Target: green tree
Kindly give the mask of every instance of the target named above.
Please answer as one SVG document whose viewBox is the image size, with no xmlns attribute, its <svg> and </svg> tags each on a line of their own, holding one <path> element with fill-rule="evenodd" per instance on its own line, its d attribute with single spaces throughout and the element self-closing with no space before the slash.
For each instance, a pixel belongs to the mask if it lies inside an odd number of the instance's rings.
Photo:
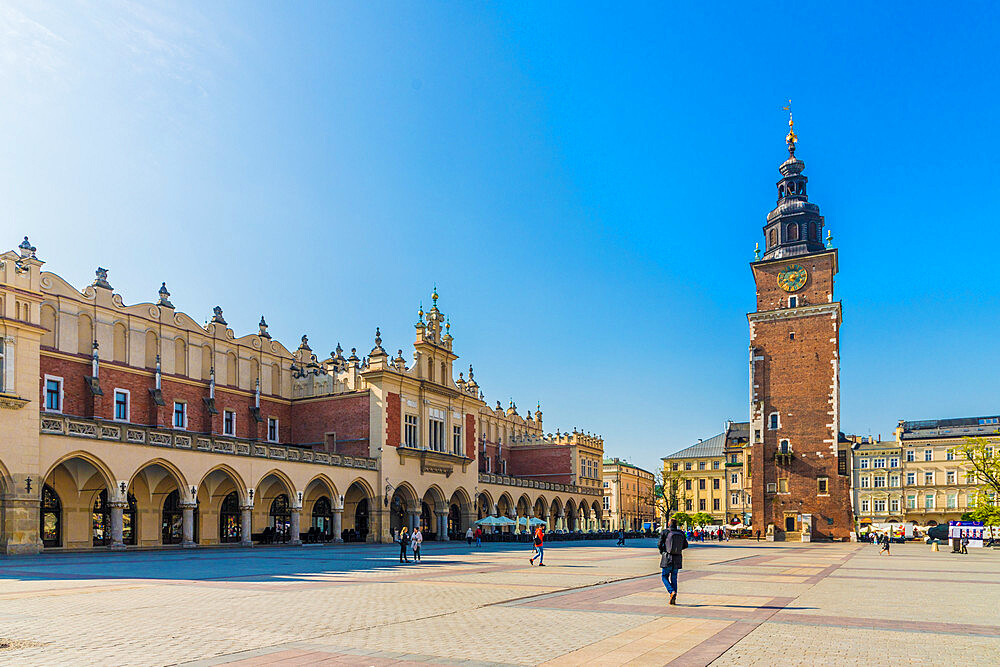
<svg viewBox="0 0 1000 667">
<path fill-rule="evenodd" d="M 683 525 L 685 526 L 693 523 L 692 521 L 692 517 L 685 512 L 675 512 L 671 518 L 675 519 L 678 523 L 678 525 Z"/>
<path fill-rule="evenodd" d="M 982 521 L 985 525 L 1000 526 L 1000 506 L 997 501 L 1000 496 L 1000 443 L 985 437 L 965 437 L 962 444 L 950 450 L 968 465 L 968 479 L 977 484 L 975 498 L 968 513 L 973 521 Z"/>
<path fill-rule="evenodd" d="M 710 514 L 703 512 L 698 512 L 691 516 L 691 521 L 699 527 L 714 523 L 714 518 Z"/>
</svg>

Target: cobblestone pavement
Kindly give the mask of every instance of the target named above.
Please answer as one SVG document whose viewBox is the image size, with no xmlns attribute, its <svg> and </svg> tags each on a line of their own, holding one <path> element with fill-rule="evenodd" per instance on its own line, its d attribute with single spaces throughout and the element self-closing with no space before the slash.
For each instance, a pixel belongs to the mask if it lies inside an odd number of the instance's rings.
<svg viewBox="0 0 1000 667">
<path fill-rule="evenodd" d="M 91 664 L 140 665 L 194 664 L 283 665 L 629 665 L 1000 664 L 1000 552 L 974 549 L 966 557 L 917 545 L 894 546 L 889 558 L 871 546 L 740 542 L 694 545 L 686 554 L 677 607 L 667 606 L 653 540 L 639 540 L 619 549 L 611 541 L 554 543 L 546 547 L 546 568 L 529 566 L 527 545 L 485 545 L 478 550 L 461 543 L 425 543 L 422 564 L 399 565 L 398 550 L 380 544 L 48 555 L 0 559 L 0 664 L 34 665 Z"/>
</svg>

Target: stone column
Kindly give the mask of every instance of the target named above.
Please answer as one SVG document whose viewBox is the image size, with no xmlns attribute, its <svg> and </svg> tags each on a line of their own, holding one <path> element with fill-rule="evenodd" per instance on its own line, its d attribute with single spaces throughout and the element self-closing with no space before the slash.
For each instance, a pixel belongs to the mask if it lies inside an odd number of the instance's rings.
<svg viewBox="0 0 1000 667">
<path fill-rule="evenodd" d="M 436 532 L 438 541 L 450 541 L 447 532 L 447 511 L 437 511 L 435 512 L 437 519 L 438 527 Z"/>
<path fill-rule="evenodd" d="M 123 540 L 123 511 L 128 504 L 122 502 L 109 503 L 110 509 L 112 543 L 110 549 L 118 551 L 125 550 L 125 546 Z"/>
<path fill-rule="evenodd" d="M 332 509 L 333 517 L 332 515 L 333 527 L 332 529 L 333 533 L 333 542 L 343 542 L 342 533 L 342 519 L 343 509 Z"/>
<path fill-rule="evenodd" d="M 240 545 L 246 547 L 252 547 L 252 515 L 253 505 L 241 505 L 241 536 Z"/>
<path fill-rule="evenodd" d="M 197 546 L 193 539 L 194 533 L 194 516 L 195 504 L 182 504 L 182 548 L 192 548 Z"/>
<path fill-rule="evenodd" d="M 290 529 L 289 544 L 296 546 L 302 545 L 301 536 L 301 507 L 293 507 L 290 511 Z"/>
</svg>

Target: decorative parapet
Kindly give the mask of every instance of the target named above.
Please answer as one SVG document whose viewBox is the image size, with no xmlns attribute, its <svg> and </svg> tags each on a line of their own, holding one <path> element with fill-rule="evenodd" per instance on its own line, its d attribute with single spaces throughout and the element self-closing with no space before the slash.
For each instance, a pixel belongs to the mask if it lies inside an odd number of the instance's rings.
<svg viewBox="0 0 1000 667">
<path fill-rule="evenodd" d="M 200 451 L 238 456 L 254 457 L 305 463 L 372 470 L 377 469 L 375 458 L 329 454 L 296 447 L 212 436 L 139 425 L 73 418 L 57 415 L 41 414 L 40 432 L 44 434 L 112 441 L 117 441 L 127 444 Z"/>
<path fill-rule="evenodd" d="M 590 495 L 603 495 L 603 490 L 575 485 L 540 481 L 490 473 L 479 472 L 479 482 L 506 486 L 532 488 L 542 490 L 549 490 L 564 493 Z"/>
</svg>

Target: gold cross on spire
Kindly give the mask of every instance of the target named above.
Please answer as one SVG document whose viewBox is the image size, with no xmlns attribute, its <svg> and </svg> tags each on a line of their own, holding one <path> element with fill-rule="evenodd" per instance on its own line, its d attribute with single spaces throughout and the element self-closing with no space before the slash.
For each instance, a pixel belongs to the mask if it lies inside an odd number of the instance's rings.
<svg viewBox="0 0 1000 667">
<path fill-rule="evenodd" d="M 794 158 L 795 145 L 797 142 L 797 136 L 794 131 L 794 122 L 792 112 L 792 102 L 789 98 L 788 105 L 783 107 L 783 109 L 789 112 L 789 119 L 788 123 L 789 127 L 789 131 L 786 137 L 786 142 L 790 155 Z"/>
</svg>

